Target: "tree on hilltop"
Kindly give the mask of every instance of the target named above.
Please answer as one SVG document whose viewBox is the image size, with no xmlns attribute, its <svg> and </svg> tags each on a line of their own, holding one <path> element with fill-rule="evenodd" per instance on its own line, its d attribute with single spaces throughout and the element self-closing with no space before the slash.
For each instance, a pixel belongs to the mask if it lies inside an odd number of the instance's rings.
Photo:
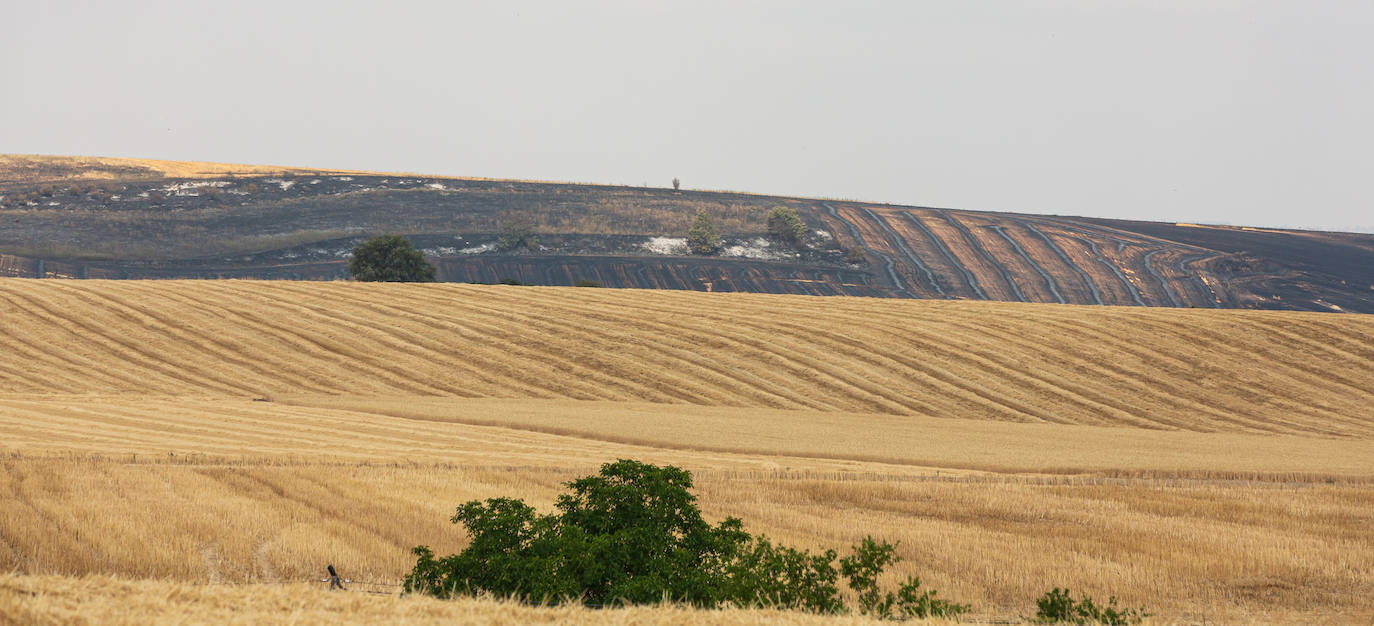
<svg viewBox="0 0 1374 626">
<path fill-rule="evenodd" d="M 354 248 L 348 269 L 355 280 L 374 282 L 434 282 L 436 275 L 436 267 L 425 259 L 422 253 L 414 248 L 410 241 L 399 235 L 381 235 L 370 239 Z"/>
</svg>

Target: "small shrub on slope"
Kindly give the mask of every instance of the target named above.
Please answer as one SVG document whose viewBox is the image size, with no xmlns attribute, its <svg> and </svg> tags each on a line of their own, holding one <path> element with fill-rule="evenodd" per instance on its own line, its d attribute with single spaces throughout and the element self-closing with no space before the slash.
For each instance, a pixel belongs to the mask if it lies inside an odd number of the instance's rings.
<svg viewBox="0 0 1374 626">
<path fill-rule="evenodd" d="M 1090 596 L 1082 595 L 1078 601 L 1073 600 L 1068 589 L 1056 588 L 1037 599 L 1037 609 L 1036 621 L 1047 623 L 1100 624 L 1111 626 L 1126 626 L 1139 623 L 1150 615 L 1142 609 L 1121 609 L 1116 606 L 1117 602 L 1116 597 L 1110 597 L 1106 607 L 1098 607 Z"/>
<path fill-rule="evenodd" d="M 795 247 L 800 245 L 807 231 L 807 227 L 804 221 L 800 218 L 795 209 L 785 206 L 778 206 L 771 209 L 767 217 L 767 223 L 769 230 L 785 242 Z"/>
</svg>

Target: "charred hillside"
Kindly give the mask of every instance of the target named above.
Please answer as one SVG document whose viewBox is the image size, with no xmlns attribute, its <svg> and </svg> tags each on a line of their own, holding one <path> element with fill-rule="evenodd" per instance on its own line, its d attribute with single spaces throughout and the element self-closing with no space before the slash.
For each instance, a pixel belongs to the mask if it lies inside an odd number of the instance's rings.
<svg viewBox="0 0 1374 626">
<path fill-rule="evenodd" d="M 256 278 L 326 280 L 346 277 L 346 259 L 353 245 L 372 235 L 385 232 L 407 234 L 438 266 L 441 281 L 490 282 L 511 279 L 533 284 L 570 285 L 584 280 L 619 287 L 1142 306 L 1287 309 L 1374 313 L 1374 235 L 1273 230 L 983 212 L 699 191 L 107 159 L 0 156 L 0 275 L 69 278 Z M 698 211 L 711 215 L 724 240 L 721 253 L 710 257 L 688 254 L 683 238 Z M 789 245 L 767 233 L 767 210 L 778 205 L 794 208 L 810 227 L 800 245 Z M 534 244 L 503 250 L 496 244 L 501 232 L 520 223 L 536 235 Z"/>
</svg>

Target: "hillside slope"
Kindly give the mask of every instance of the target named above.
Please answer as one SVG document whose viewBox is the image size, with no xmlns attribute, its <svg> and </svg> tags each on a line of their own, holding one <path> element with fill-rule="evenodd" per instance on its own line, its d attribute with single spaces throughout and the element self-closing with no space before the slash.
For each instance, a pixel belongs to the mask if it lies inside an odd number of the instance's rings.
<svg viewBox="0 0 1374 626">
<path fill-rule="evenodd" d="M 0 360 L 0 394 L 99 394 L 245 396 L 284 394 L 414 395 L 601 400 L 880 413 L 1011 421 L 1125 426 L 1202 431 L 1288 433 L 1365 437 L 1374 432 L 1374 317 L 1291 313 L 1071 306 L 502 286 L 218 281 L 53 281 L 0 279 Z"/>
<path fill-rule="evenodd" d="M 406 233 L 438 264 L 441 281 L 492 282 L 507 278 L 543 285 L 570 285 L 585 279 L 616 287 L 1173 307 L 1277 309 L 1374 313 L 1374 235 L 1190 225 L 985 212 L 658 188 L 568 184 L 120 159 L 0 155 L 0 276 L 96 278 L 280 278 L 326 280 L 346 276 L 346 256 L 365 236 L 386 232 Z M 712 215 L 727 241 L 720 256 L 691 256 L 681 240 L 698 210 Z M 812 229 L 801 248 L 789 247 L 766 232 L 765 213 L 778 204 L 795 208 Z M 494 245 L 502 228 L 515 223 L 529 224 L 540 236 L 535 248 L 501 251 Z"/>
</svg>

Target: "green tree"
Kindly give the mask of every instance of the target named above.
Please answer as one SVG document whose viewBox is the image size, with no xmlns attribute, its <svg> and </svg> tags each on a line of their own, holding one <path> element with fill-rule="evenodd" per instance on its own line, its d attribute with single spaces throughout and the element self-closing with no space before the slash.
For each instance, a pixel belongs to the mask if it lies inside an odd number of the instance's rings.
<svg viewBox="0 0 1374 626">
<path fill-rule="evenodd" d="M 679 190 L 680 188 L 680 181 L 678 178 L 674 177 L 672 180 L 672 186 L 675 191 Z"/>
<path fill-rule="evenodd" d="M 465 526 L 471 538 L 468 547 L 458 554 L 437 558 L 426 545 L 413 549 L 418 561 L 405 581 L 405 590 L 444 597 L 485 593 L 536 604 L 578 602 L 598 607 L 616 603 L 645 604 L 670 600 L 701 606 L 766 606 L 832 614 L 846 610 L 838 589 L 834 550 L 816 554 L 771 543 L 767 538 L 749 536 L 739 519 L 729 518 L 713 526 L 704 520 L 695 502 L 690 472 L 671 466 L 660 467 L 624 459 L 602 465 L 599 474 L 564 483 L 571 492 L 556 499 L 557 514 L 541 515 L 520 500 L 501 498 L 466 502 L 451 519 Z M 876 582 L 884 566 L 896 560 L 892 545 L 867 538 L 840 565 L 860 599 L 860 611 L 883 617 L 957 616 L 968 608 L 936 599 L 933 591 L 918 593 L 919 580 L 912 578 L 896 594 L 880 592 Z"/>
<path fill-rule="evenodd" d="M 414 248 L 408 240 L 398 235 L 381 235 L 370 239 L 354 248 L 348 270 L 357 281 L 403 282 L 431 282 L 435 280 L 436 270 L 434 265 L 426 261 L 422 253 Z"/>
<path fill-rule="evenodd" d="M 767 218 L 767 225 L 769 230 L 785 242 L 793 246 L 798 246 L 802 241 L 808 229 L 805 223 L 793 208 L 785 206 L 777 206 L 769 211 Z"/>
<path fill-rule="evenodd" d="M 721 239 L 718 235 L 713 222 L 709 215 L 704 212 L 697 212 L 695 220 L 688 233 L 687 239 L 688 247 L 692 253 L 702 255 L 709 255 L 717 253 L 721 246 Z"/>
<path fill-rule="evenodd" d="M 500 251 L 508 251 L 523 247 L 532 250 L 538 248 L 538 240 L 533 231 L 533 227 L 523 222 L 513 222 L 505 225 L 502 232 L 497 241 L 497 246 Z"/>
</svg>

